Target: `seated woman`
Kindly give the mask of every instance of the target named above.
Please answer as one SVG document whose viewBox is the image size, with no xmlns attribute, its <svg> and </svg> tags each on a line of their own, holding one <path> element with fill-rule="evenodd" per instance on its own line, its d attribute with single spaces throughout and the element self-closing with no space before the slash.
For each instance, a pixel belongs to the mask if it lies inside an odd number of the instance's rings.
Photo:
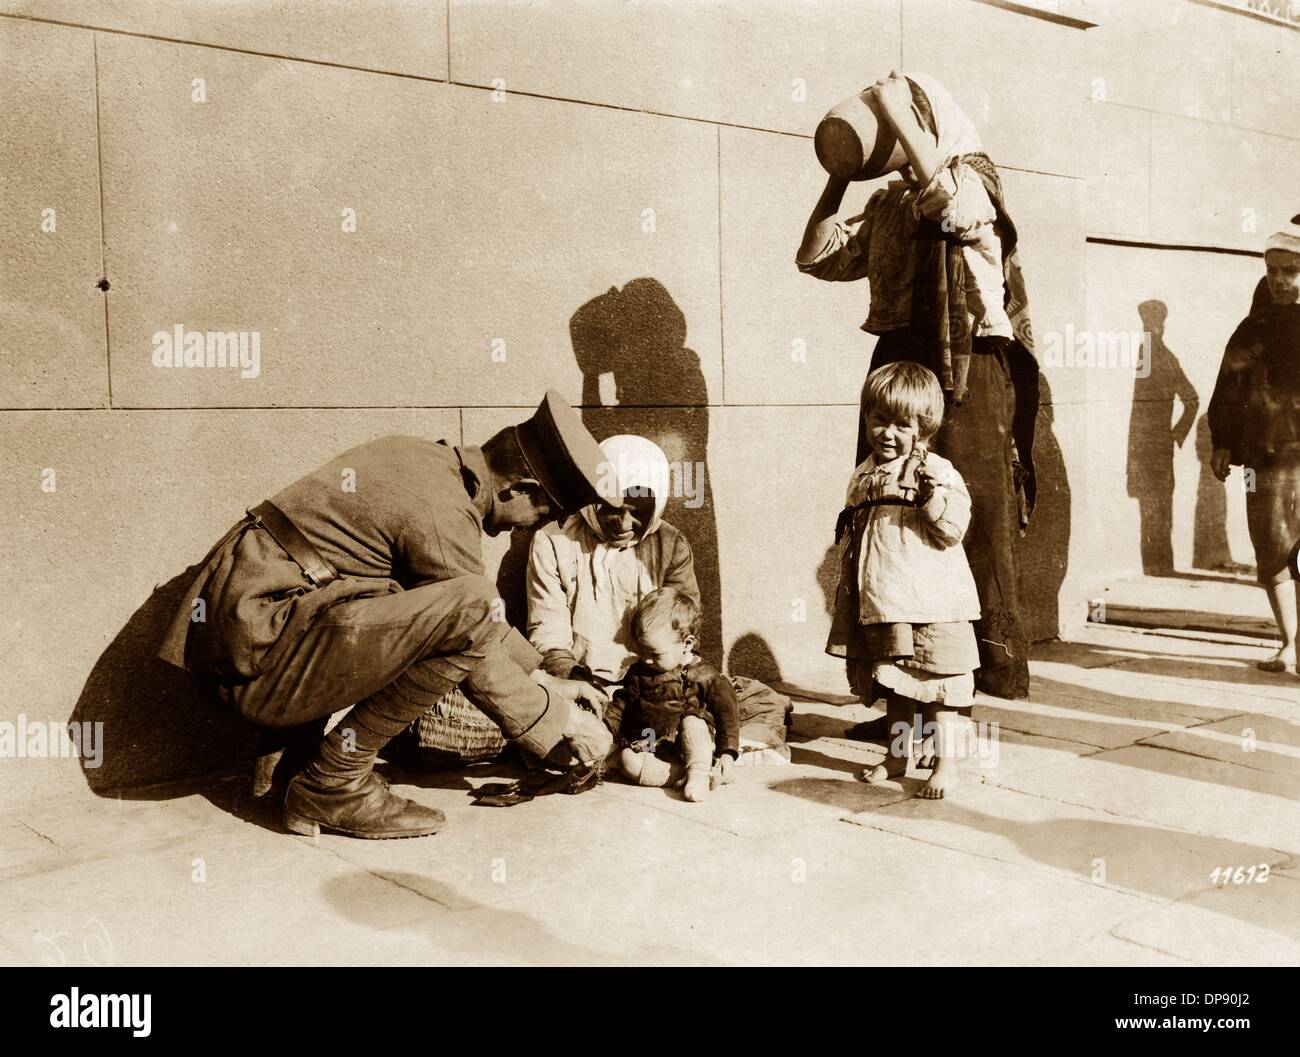
<svg viewBox="0 0 1300 1057">
<path fill-rule="evenodd" d="M 683 533 L 662 519 L 670 491 L 670 467 L 664 452 L 652 441 L 636 435 L 618 435 L 601 442 L 606 471 L 613 474 L 626 501 L 621 511 L 600 511 L 590 506 L 560 523 L 551 523 L 533 535 L 526 572 L 527 636 L 542 655 L 545 672 L 566 678 L 583 678 L 612 696 L 637 656 L 631 644 L 631 615 L 643 598 L 656 589 L 674 587 L 699 604 L 701 600 L 691 548 Z M 408 762 L 420 766 L 454 766 L 496 756 L 506 744 L 498 728 L 455 690 L 436 703 L 414 726 L 408 744 Z M 783 762 L 790 757 L 785 744 L 786 719 L 792 707 L 789 700 L 758 681 L 732 676 L 740 705 L 742 763 Z"/>
<path fill-rule="evenodd" d="M 546 672 L 586 678 L 600 686 L 617 685 L 637 656 L 630 644 L 630 615 L 643 597 L 658 588 L 674 587 L 701 603 L 691 549 L 683 533 L 662 519 L 669 491 L 669 464 L 661 449 L 647 438 L 621 434 L 605 441 L 600 445 L 627 501 L 622 511 L 600 511 L 590 506 L 561 524 L 552 523 L 534 534 L 527 571 L 528 639 L 542 655 Z"/>
<path fill-rule="evenodd" d="M 603 441 L 600 446 L 627 502 L 621 512 L 599 512 L 590 506 L 561 524 L 550 524 L 534 535 L 527 573 L 528 638 L 543 655 L 543 668 L 549 673 L 588 680 L 611 695 L 637 658 L 631 639 L 631 616 L 642 599 L 656 589 L 674 588 L 701 603 L 690 544 L 678 529 L 662 520 L 670 488 L 669 464 L 662 450 L 649 439 L 622 434 Z M 791 708 L 788 700 L 755 680 L 732 676 L 740 705 L 742 762 L 775 762 L 789 759 L 785 743 L 786 718 Z"/>
</svg>

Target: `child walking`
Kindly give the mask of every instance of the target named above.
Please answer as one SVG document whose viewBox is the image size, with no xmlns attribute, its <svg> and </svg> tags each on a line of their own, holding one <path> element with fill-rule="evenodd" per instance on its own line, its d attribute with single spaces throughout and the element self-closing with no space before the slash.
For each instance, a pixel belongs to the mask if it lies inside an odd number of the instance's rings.
<svg viewBox="0 0 1300 1057">
<path fill-rule="evenodd" d="M 974 672 L 980 664 L 973 623 L 981 615 L 976 585 L 961 544 L 971 518 L 971 499 L 962 477 L 948 461 L 927 449 L 943 422 L 944 393 L 934 372 L 914 362 L 898 361 L 869 373 L 864 392 L 864 427 L 871 452 L 853 473 L 837 531 L 842 565 L 835 618 L 827 651 L 848 658 L 852 685 L 865 704 L 871 704 L 877 689 L 884 692 L 891 735 L 884 762 L 861 773 L 862 780 L 875 784 L 904 775 L 912 758 L 913 725 L 922 720 L 927 735 L 933 734 L 934 771 L 919 796 L 936 800 L 958 785 L 959 711 L 973 704 Z"/>
<path fill-rule="evenodd" d="M 1248 530 L 1256 557 L 1258 582 L 1265 588 L 1282 639 L 1279 650 L 1256 665 L 1269 672 L 1297 671 L 1297 626 L 1300 622 L 1300 582 L 1291 583 L 1300 573 L 1288 568 L 1300 536 L 1300 224 L 1295 223 L 1271 236 L 1265 243 L 1267 301 L 1260 298 L 1229 340 L 1208 413 L 1213 449 L 1210 466 L 1218 478 L 1225 481 L 1234 463 L 1246 468 Z"/>
<path fill-rule="evenodd" d="M 626 777 L 642 786 L 684 785 L 685 799 L 699 802 L 717 785 L 730 781 L 739 749 L 739 709 L 736 694 L 727 678 L 694 654 L 700 623 L 700 607 L 690 595 L 667 586 L 646 594 L 631 618 L 632 643 L 639 659 L 628 669 L 622 685 L 604 712 L 605 724 L 623 746 L 618 756 L 619 768 Z"/>
</svg>

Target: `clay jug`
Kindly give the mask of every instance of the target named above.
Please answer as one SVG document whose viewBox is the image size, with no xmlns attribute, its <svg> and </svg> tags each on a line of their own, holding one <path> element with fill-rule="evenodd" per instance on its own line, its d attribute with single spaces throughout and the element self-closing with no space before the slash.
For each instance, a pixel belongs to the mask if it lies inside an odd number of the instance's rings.
<svg viewBox="0 0 1300 1057">
<path fill-rule="evenodd" d="M 908 160 L 904 149 L 887 123 L 881 121 L 866 102 L 869 90 L 848 97 L 837 104 L 826 114 L 815 131 L 814 144 L 818 160 L 830 175 L 846 181 L 863 181 L 877 178 L 906 164 Z"/>
</svg>

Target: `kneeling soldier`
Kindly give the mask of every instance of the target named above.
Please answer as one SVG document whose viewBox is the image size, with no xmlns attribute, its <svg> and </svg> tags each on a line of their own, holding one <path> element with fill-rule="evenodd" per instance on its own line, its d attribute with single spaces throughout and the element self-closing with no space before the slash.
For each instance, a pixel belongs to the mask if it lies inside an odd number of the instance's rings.
<svg viewBox="0 0 1300 1057">
<path fill-rule="evenodd" d="M 611 747 L 610 736 L 595 715 L 575 705 L 598 696 L 586 683 L 549 677 L 540 667 L 541 656 L 507 623 L 495 587 L 484 576 L 481 534 L 533 526 L 594 502 L 618 504 L 599 492 L 601 451 L 572 408 L 550 391 L 532 419 L 502 430 L 478 448 L 392 435 L 351 449 L 254 508 L 214 546 L 173 620 L 159 655 L 211 684 L 221 700 L 257 725 L 309 737 L 310 754 L 285 791 L 284 822 L 290 832 L 312 834 L 324 829 L 366 839 L 434 834 L 445 820 L 441 812 L 393 795 L 372 767 L 380 749 L 456 685 L 512 739 L 541 756 L 563 742 L 583 764 L 603 758 Z M 350 705 L 355 707 L 321 740 L 325 719 Z"/>
</svg>

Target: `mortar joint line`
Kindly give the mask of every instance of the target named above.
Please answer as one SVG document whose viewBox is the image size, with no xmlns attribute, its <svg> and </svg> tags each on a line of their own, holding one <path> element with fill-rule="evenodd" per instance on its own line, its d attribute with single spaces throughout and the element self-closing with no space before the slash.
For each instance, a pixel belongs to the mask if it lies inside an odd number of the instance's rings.
<svg viewBox="0 0 1300 1057">
<path fill-rule="evenodd" d="M 100 281 L 107 281 L 106 240 L 105 214 L 106 210 L 103 168 L 102 130 L 100 94 L 100 76 L 98 56 L 98 32 L 92 31 L 91 36 L 94 79 L 97 177 L 99 197 L 99 213 L 101 264 Z M 111 350 L 109 328 L 108 291 L 97 285 L 103 302 L 105 364 L 108 408 L 113 409 Z"/>
</svg>

